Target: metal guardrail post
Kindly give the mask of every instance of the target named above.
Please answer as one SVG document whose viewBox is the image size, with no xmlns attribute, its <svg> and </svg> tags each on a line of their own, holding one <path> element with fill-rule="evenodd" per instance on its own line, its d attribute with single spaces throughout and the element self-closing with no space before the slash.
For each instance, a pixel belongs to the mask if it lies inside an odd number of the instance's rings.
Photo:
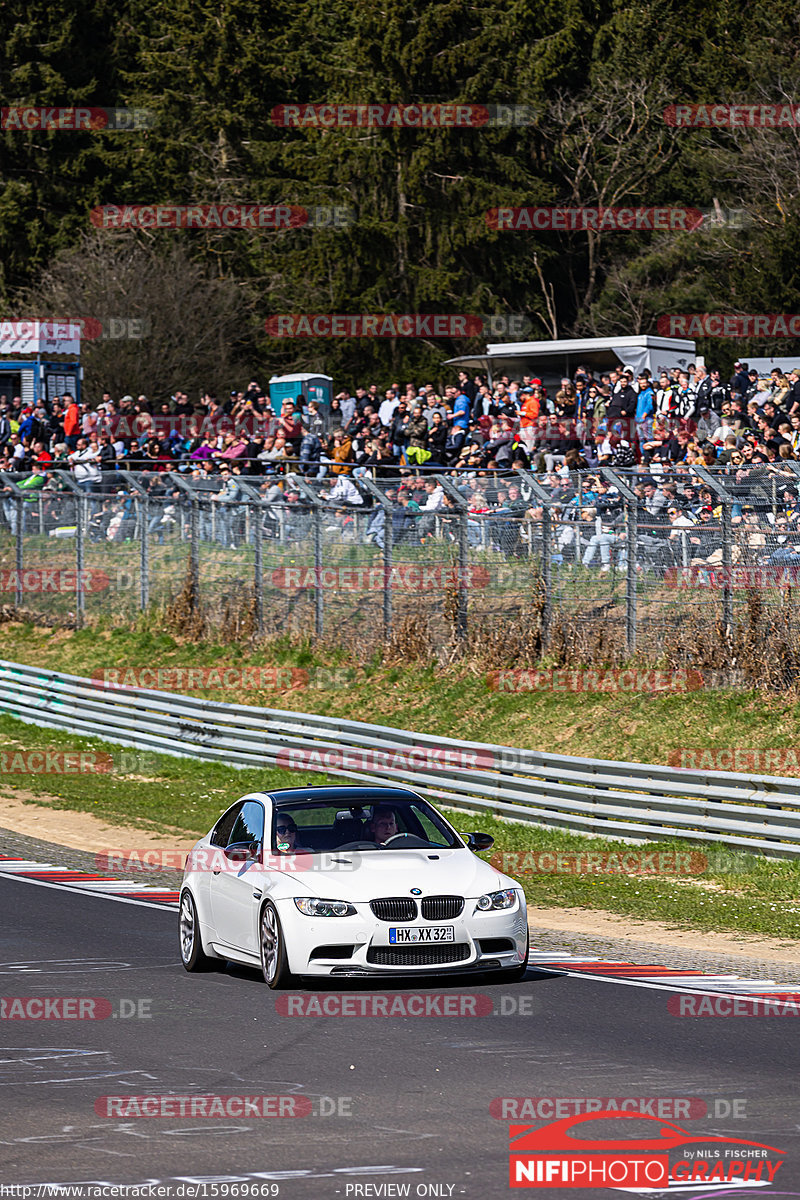
<svg viewBox="0 0 800 1200">
<path fill-rule="evenodd" d="M 83 627 L 85 606 L 84 587 L 85 547 L 84 543 L 88 498 L 84 492 L 77 499 L 76 548 L 76 623 L 78 628 Z"/>
</svg>

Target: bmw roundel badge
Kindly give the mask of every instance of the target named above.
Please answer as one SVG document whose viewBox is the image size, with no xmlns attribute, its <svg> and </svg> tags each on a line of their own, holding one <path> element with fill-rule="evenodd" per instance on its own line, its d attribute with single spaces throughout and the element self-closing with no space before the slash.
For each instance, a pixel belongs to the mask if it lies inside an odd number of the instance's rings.
<svg viewBox="0 0 800 1200">
<path fill-rule="evenodd" d="M 417 896 L 421 895 L 422 894 L 422 890 L 418 888 L 412 888 L 411 890 L 411 894 Z"/>
</svg>

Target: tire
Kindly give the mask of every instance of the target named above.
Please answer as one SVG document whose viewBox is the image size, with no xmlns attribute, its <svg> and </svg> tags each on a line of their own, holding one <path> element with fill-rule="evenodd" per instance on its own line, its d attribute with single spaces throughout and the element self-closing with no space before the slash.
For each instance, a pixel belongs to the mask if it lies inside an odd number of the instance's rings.
<svg viewBox="0 0 800 1200">
<path fill-rule="evenodd" d="M 190 892 L 184 891 L 181 895 L 179 925 L 179 941 L 181 961 L 187 972 L 201 972 L 213 969 L 216 961 L 207 955 L 203 950 L 198 917 L 195 903 Z"/>
<path fill-rule="evenodd" d="M 292 985 L 293 978 L 289 970 L 284 936 L 279 918 L 274 905 L 268 901 L 263 907 L 259 920 L 259 944 L 262 972 L 266 983 L 272 990 L 282 990 Z"/>
<path fill-rule="evenodd" d="M 529 932 L 526 941 L 525 957 L 522 964 L 516 967 L 503 972 L 503 978 L 509 982 L 516 982 L 522 980 L 526 973 L 528 965 L 530 948 L 530 939 Z"/>
</svg>

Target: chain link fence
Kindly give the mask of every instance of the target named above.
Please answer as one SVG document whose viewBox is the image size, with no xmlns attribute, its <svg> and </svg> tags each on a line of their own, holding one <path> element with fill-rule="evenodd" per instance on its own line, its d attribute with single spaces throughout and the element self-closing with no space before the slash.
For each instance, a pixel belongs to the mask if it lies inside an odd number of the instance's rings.
<svg viewBox="0 0 800 1200">
<path fill-rule="evenodd" d="M 714 469 L 678 464 L 655 475 L 616 468 L 537 476 L 525 471 L 418 475 L 411 472 L 374 478 L 364 471 L 327 477 L 189 476 L 179 473 L 105 471 L 99 485 L 78 484 L 69 472 L 51 471 L 44 475 L 1 475 L 0 580 L 5 606 L 77 626 L 100 619 L 123 624 L 150 610 L 221 633 L 276 633 L 290 631 L 360 640 L 367 646 L 389 639 L 403 624 L 433 648 L 496 625 L 526 627 L 543 653 L 568 630 L 586 645 L 656 658 L 669 638 L 720 639 L 730 644 L 758 619 L 790 630 L 796 615 L 800 546 L 800 464 L 789 462 Z"/>
</svg>

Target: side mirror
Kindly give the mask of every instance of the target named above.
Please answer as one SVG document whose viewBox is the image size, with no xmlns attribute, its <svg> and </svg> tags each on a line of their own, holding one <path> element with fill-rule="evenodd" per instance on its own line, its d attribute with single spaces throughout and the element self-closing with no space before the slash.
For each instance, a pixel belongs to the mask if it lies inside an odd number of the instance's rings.
<svg viewBox="0 0 800 1200">
<path fill-rule="evenodd" d="M 490 835 L 480 832 L 474 832 L 463 835 L 469 848 L 476 852 L 482 852 L 490 849 L 494 844 L 494 838 Z"/>
<path fill-rule="evenodd" d="M 228 860 L 234 862 L 241 862 L 254 861 L 258 859 L 261 847 L 259 842 L 242 842 L 231 844 L 225 848 L 224 853 Z"/>
</svg>

